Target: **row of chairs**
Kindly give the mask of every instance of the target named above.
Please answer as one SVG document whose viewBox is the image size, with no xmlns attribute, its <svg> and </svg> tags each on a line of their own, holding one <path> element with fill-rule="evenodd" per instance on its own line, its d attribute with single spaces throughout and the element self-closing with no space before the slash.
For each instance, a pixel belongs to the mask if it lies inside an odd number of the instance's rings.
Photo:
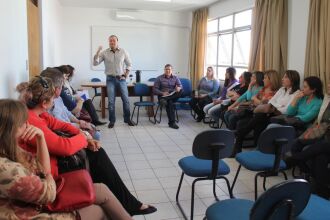
<svg viewBox="0 0 330 220">
<path fill-rule="evenodd" d="M 137 114 L 135 123 L 138 124 L 139 120 L 139 117 L 140 107 L 153 107 L 157 105 L 156 113 L 155 114 L 153 120 L 152 120 L 149 115 L 149 121 L 153 123 L 159 123 L 161 122 L 162 110 L 162 106 L 159 105 L 159 103 L 155 103 L 151 101 L 147 101 L 143 100 L 143 97 L 147 97 L 151 95 L 150 94 L 149 88 L 146 84 L 140 83 L 136 83 L 134 87 L 134 94 L 139 97 L 140 101 L 134 102 L 134 106 L 131 118 L 132 121 L 137 107 Z M 177 110 L 183 109 L 187 109 L 190 110 L 189 102 L 191 101 L 192 85 L 191 81 L 188 79 L 184 78 L 180 78 L 183 88 L 183 93 L 181 97 L 179 98 L 175 104 L 176 118 L 177 123 L 179 120 Z M 96 96 L 101 96 L 101 92 L 96 89 L 98 88 L 94 88 L 94 97 L 93 95 L 92 102 Z M 102 81 L 98 78 L 93 78 L 92 77 L 91 82 L 100 82 Z M 157 78 L 151 78 L 147 81 L 151 82 L 154 82 Z M 156 116 L 159 111 L 159 118 L 158 120 Z"/>
<path fill-rule="evenodd" d="M 295 136 L 295 131 L 293 127 L 287 126 L 283 127 L 275 127 L 266 129 L 259 138 L 256 150 L 237 154 L 236 159 L 239 164 L 239 166 L 231 187 L 228 180 L 225 176 L 230 173 L 230 168 L 222 159 L 227 157 L 232 153 L 234 142 L 234 133 L 226 129 L 217 129 L 204 131 L 197 135 L 194 140 L 192 150 L 193 156 L 183 157 L 178 163 L 182 171 L 176 196 L 176 202 L 185 219 L 189 219 L 180 204 L 179 195 L 184 175 L 197 178 L 192 183 L 190 218 L 193 219 L 194 213 L 194 203 L 195 185 L 197 181 L 209 180 L 213 181 L 213 194 L 216 200 L 219 201 L 216 192 L 216 179 L 224 179 L 227 185 L 229 195 L 231 199 L 218 202 L 207 209 L 206 215 L 207 219 L 215 220 L 222 219 L 293 219 L 290 217 L 299 215 L 306 205 L 309 198 L 310 192 L 304 181 L 290 181 L 286 183 L 272 188 L 268 191 L 258 198 L 258 185 L 257 181 L 259 176 L 263 178 L 263 187 L 266 192 L 266 178 L 272 176 L 277 176 L 281 172 L 284 176 L 285 180 L 288 180 L 285 173 L 286 165 L 281 158 L 284 153 L 290 150 L 291 142 Z M 257 172 L 255 176 L 255 196 L 256 204 L 251 201 L 234 199 L 233 190 L 242 166 L 248 170 Z M 308 210 L 303 212 L 304 216 L 297 219 L 325 219 L 329 217 L 330 209 L 330 202 L 314 196 L 309 200 L 313 202 L 307 206 Z M 321 206 L 322 214 L 323 218 L 312 218 L 314 212 L 319 212 L 320 208 L 313 210 L 315 206 Z M 298 185 L 295 187 L 290 185 L 294 184 Z M 283 217 L 284 213 L 287 217 Z"/>
</svg>

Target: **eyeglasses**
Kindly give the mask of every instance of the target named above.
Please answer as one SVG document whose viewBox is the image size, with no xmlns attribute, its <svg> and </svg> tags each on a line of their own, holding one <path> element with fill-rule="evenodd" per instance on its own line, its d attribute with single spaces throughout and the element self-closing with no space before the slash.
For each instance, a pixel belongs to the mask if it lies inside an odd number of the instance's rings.
<svg viewBox="0 0 330 220">
<path fill-rule="evenodd" d="M 43 89 L 41 93 L 40 94 L 37 99 L 37 103 L 39 103 L 42 96 L 49 88 L 49 84 L 48 83 L 42 76 L 37 76 L 35 77 L 39 78 L 38 83 L 40 83 L 42 85 Z"/>
</svg>

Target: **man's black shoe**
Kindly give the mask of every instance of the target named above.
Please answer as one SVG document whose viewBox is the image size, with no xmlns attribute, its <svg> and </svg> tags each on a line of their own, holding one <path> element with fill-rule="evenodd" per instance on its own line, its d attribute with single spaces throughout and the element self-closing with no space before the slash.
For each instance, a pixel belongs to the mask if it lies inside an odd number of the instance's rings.
<svg viewBox="0 0 330 220">
<path fill-rule="evenodd" d="M 136 124 L 134 122 L 130 120 L 131 121 L 125 122 L 130 126 L 135 126 Z"/>
<path fill-rule="evenodd" d="M 95 126 L 104 125 L 108 122 L 106 122 L 97 121 L 93 123 Z"/>
<path fill-rule="evenodd" d="M 114 127 L 114 123 L 109 122 L 111 123 L 108 124 L 108 128 L 113 128 Z"/>
<path fill-rule="evenodd" d="M 180 127 L 175 123 L 169 123 L 169 127 L 174 128 L 172 129 L 177 129 Z"/>
</svg>

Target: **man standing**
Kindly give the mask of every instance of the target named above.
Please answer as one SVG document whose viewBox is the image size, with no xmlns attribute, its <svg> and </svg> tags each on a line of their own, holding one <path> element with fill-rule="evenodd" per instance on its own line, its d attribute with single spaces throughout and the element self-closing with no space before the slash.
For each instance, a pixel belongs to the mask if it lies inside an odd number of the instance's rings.
<svg viewBox="0 0 330 220">
<path fill-rule="evenodd" d="M 106 82 L 107 84 L 107 90 L 109 105 L 109 121 L 108 128 L 113 128 L 116 120 L 115 113 L 115 106 L 116 90 L 118 86 L 119 88 L 123 104 L 124 118 L 124 122 L 131 126 L 135 125 L 130 119 L 130 107 L 126 82 L 126 78 L 131 68 L 131 62 L 129 57 L 126 51 L 122 48 L 118 48 L 118 37 L 112 34 L 109 38 L 109 48 L 101 52 L 103 46 L 99 46 L 99 47 L 94 57 L 93 65 L 95 66 L 101 64 L 99 63 L 104 62 L 105 68 L 105 73 L 107 76 Z"/>
<path fill-rule="evenodd" d="M 172 74 L 172 65 L 170 64 L 165 64 L 164 74 L 159 76 L 156 80 L 154 84 L 154 94 L 158 95 L 159 102 L 162 106 L 166 106 L 166 110 L 168 118 L 168 123 L 170 128 L 178 129 L 179 127 L 175 122 L 175 108 L 174 104 L 177 99 L 181 96 L 182 92 L 182 86 L 180 81 L 178 77 Z"/>
</svg>

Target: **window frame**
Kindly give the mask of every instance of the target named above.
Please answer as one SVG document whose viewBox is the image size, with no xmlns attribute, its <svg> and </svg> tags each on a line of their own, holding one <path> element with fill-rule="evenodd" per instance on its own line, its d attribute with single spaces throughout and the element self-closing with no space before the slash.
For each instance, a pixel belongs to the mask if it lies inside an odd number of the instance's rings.
<svg viewBox="0 0 330 220">
<path fill-rule="evenodd" d="M 235 33 L 246 31 L 251 31 L 252 27 L 252 18 L 253 8 L 249 8 L 247 9 L 241 10 L 227 15 L 211 19 L 208 19 L 208 23 L 211 21 L 217 20 L 217 30 L 218 31 L 214 32 L 207 33 L 207 39 L 212 36 L 212 37 L 216 36 L 217 38 L 217 47 L 216 60 L 216 64 L 208 64 L 207 59 L 207 55 L 206 57 L 205 62 L 206 66 L 211 66 L 216 69 L 214 71 L 216 75 L 216 78 L 220 80 L 225 80 L 221 78 L 220 77 L 218 71 L 219 66 L 220 67 L 230 67 L 246 69 L 248 68 L 248 64 L 247 66 L 238 65 L 234 65 L 234 47 Z M 219 64 L 219 39 L 221 35 L 225 35 L 226 34 L 231 34 L 231 56 L 230 65 Z M 251 10 L 251 24 L 249 25 L 239 27 L 235 27 L 235 22 L 236 14 L 237 14 Z M 233 16 L 232 23 L 232 28 L 230 29 L 223 30 L 219 31 L 219 25 L 220 19 L 224 18 L 229 16 Z M 207 50 L 206 53 L 207 54 Z"/>
</svg>

